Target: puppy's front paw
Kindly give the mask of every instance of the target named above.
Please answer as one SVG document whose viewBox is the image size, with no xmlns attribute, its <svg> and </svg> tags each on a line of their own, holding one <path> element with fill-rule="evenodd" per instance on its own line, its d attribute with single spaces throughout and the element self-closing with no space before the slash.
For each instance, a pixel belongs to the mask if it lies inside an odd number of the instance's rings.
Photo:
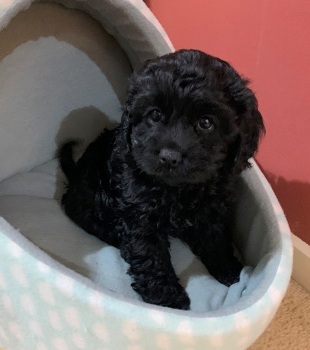
<svg viewBox="0 0 310 350">
<path fill-rule="evenodd" d="M 243 267 L 244 266 L 235 259 L 230 261 L 225 265 L 224 265 L 219 268 L 215 268 L 210 271 L 211 274 L 221 283 L 228 287 L 235 283 L 239 282 L 240 276 L 241 271 Z"/>
<path fill-rule="evenodd" d="M 142 295 L 143 301 L 153 304 L 178 309 L 189 310 L 190 306 L 190 300 L 186 292 L 182 286 L 179 283 L 171 285 L 156 285 L 153 289 L 149 291 L 148 295 Z"/>
<path fill-rule="evenodd" d="M 190 308 L 190 299 L 188 295 L 182 286 L 178 284 L 179 285 L 173 286 L 169 286 L 167 293 L 168 296 L 169 294 L 168 304 L 164 306 L 167 306 L 173 308 L 187 310 L 191 309 Z"/>
</svg>

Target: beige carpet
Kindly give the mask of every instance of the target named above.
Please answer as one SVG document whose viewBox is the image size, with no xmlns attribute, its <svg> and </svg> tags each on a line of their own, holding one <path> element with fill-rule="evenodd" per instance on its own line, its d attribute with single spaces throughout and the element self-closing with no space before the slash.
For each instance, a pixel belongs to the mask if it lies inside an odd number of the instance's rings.
<svg viewBox="0 0 310 350">
<path fill-rule="evenodd" d="M 310 350 L 310 294 L 297 283 L 292 279 L 287 294 L 282 303 L 278 311 L 276 316 L 268 328 L 264 333 L 249 350 Z"/>
</svg>

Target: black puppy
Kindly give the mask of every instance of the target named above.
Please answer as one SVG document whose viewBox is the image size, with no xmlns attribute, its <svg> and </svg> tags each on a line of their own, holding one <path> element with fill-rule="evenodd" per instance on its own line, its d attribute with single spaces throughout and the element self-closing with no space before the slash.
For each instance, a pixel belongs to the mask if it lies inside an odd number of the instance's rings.
<svg viewBox="0 0 310 350">
<path fill-rule="evenodd" d="M 256 152 L 260 136 L 264 131 L 263 121 L 257 107 L 257 101 L 252 91 L 247 87 L 248 83 L 227 62 L 195 50 L 182 50 L 147 62 L 140 73 L 135 73 L 131 78 L 121 124 L 114 130 L 105 132 L 89 145 L 83 156 L 75 163 L 72 156 L 72 142 L 63 146 L 59 154 L 61 166 L 68 179 L 68 188 L 62 200 L 66 214 L 87 232 L 120 249 L 121 255 L 130 265 L 128 272 L 132 279 L 132 287 L 146 302 L 181 309 L 189 309 L 190 303 L 188 295 L 180 284 L 170 261 L 168 235 L 184 240 L 217 280 L 228 286 L 238 280 L 242 266 L 233 255 L 230 232 L 229 213 L 235 196 L 234 189 L 237 175 L 249 165 L 248 159 Z"/>
</svg>

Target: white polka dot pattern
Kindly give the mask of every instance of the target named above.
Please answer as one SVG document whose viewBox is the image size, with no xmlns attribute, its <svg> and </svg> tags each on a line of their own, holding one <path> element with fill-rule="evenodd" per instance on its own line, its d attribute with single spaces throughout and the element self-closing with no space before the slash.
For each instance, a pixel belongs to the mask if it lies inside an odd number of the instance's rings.
<svg viewBox="0 0 310 350">
<path fill-rule="evenodd" d="M 82 334 L 76 333 L 72 335 L 72 341 L 74 345 L 77 349 L 86 349 L 86 344 L 85 339 L 80 335 Z"/>
<path fill-rule="evenodd" d="M 285 220 L 278 207 L 276 206 L 281 224 L 283 249 L 280 262 L 275 272 L 275 277 L 263 297 L 245 309 L 234 314 L 218 317 L 189 317 L 182 314 L 169 313 L 166 308 L 162 309 L 130 303 L 114 298 L 109 294 L 96 290 L 38 260 L 23 249 L 1 232 L 1 227 L 13 229 L 0 218 L 0 235 L 2 263 L 0 274 L 0 305 L 2 312 L 0 316 L 0 342 L 7 348 L 29 350 L 66 350 L 89 349 L 90 344 L 93 349 L 125 349 L 131 350 L 158 349 L 162 350 L 219 349 L 241 350 L 247 348 L 263 331 L 274 315 L 282 299 L 288 284 L 291 265 L 291 244 Z"/>
<path fill-rule="evenodd" d="M 278 268 L 270 285 L 261 298 L 241 311 L 216 317 L 207 315 L 191 316 L 187 313 L 170 311 L 164 307 L 162 310 L 139 303 L 133 303 L 119 299 L 108 292 L 97 291 L 93 285 L 74 278 L 68 270 L 60 271 L 48 262 L 43 253 L 24 240 L 20 246 L 18 242 L 19 235 L 10 225 L 0 218 L 0 253 L 1 259 L 0 282 L 0 346 L 6 349 L 41 350 L 66 350 L 89 349 L 112 350 L 116 349 L 133 350 L 153 350 L 157 349 L 168 350 L 191 350 L 218 349 L 241 350 L 248 348 L 251 344 L 264 330 L 274 315 L 284 295 L 289 281 L 292 262 L 292 247 L 290 239 L 290 231 L 280 205 L 262 175 L 256 175 L 261 183 L 261 189 L 267 193 L 277 225 L 281 248 Z M 129 12 L 135 9 L 151 22 L 150 27 L 157 28 L 167 40 L 167 46 L 173 49 L 165 34 L 143 2 L 139 0 L 127 0 Z M 12 16 L 21 9 L 29 6 L 33 0 L 0 0 L 0 13 Z M 89 1 L 81 0 L 100 18 L 100 13 L 106 11 L 108 4 L 112 9 L 112 4 L 123 5 L 124 0 Z M 5 27 L 8 19 L 0 16 L 0 28 Z M 122 35 L 130 40 L 130 30 Z M 133 39 L 131 43 L 139 43 L 140 36 L 138 40 Z M 254 166 L 254 172 L 259 174 L 259 170 Z"/>
</svg>

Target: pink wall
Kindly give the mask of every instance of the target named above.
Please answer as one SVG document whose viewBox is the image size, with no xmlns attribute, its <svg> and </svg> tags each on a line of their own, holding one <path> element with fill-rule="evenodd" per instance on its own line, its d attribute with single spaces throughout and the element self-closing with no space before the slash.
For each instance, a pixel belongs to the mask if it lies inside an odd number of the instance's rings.
<svg viewBox="0 0 310 350">
<path fill-rule="evenodd" d="M 151 0 L 146 1 L 167 32 L 176 49 L 183 48 L 197 48 L 227 60 L 240 72 L 251 79 L 253 88 L 256 92 L 265 122 L 267 133 L 261 145 L 257 160 L 269 180 L 281 203 L 294 233 L 310 244 L 310 96 L 310 0 L 234 0 Z"/>
</svg>

